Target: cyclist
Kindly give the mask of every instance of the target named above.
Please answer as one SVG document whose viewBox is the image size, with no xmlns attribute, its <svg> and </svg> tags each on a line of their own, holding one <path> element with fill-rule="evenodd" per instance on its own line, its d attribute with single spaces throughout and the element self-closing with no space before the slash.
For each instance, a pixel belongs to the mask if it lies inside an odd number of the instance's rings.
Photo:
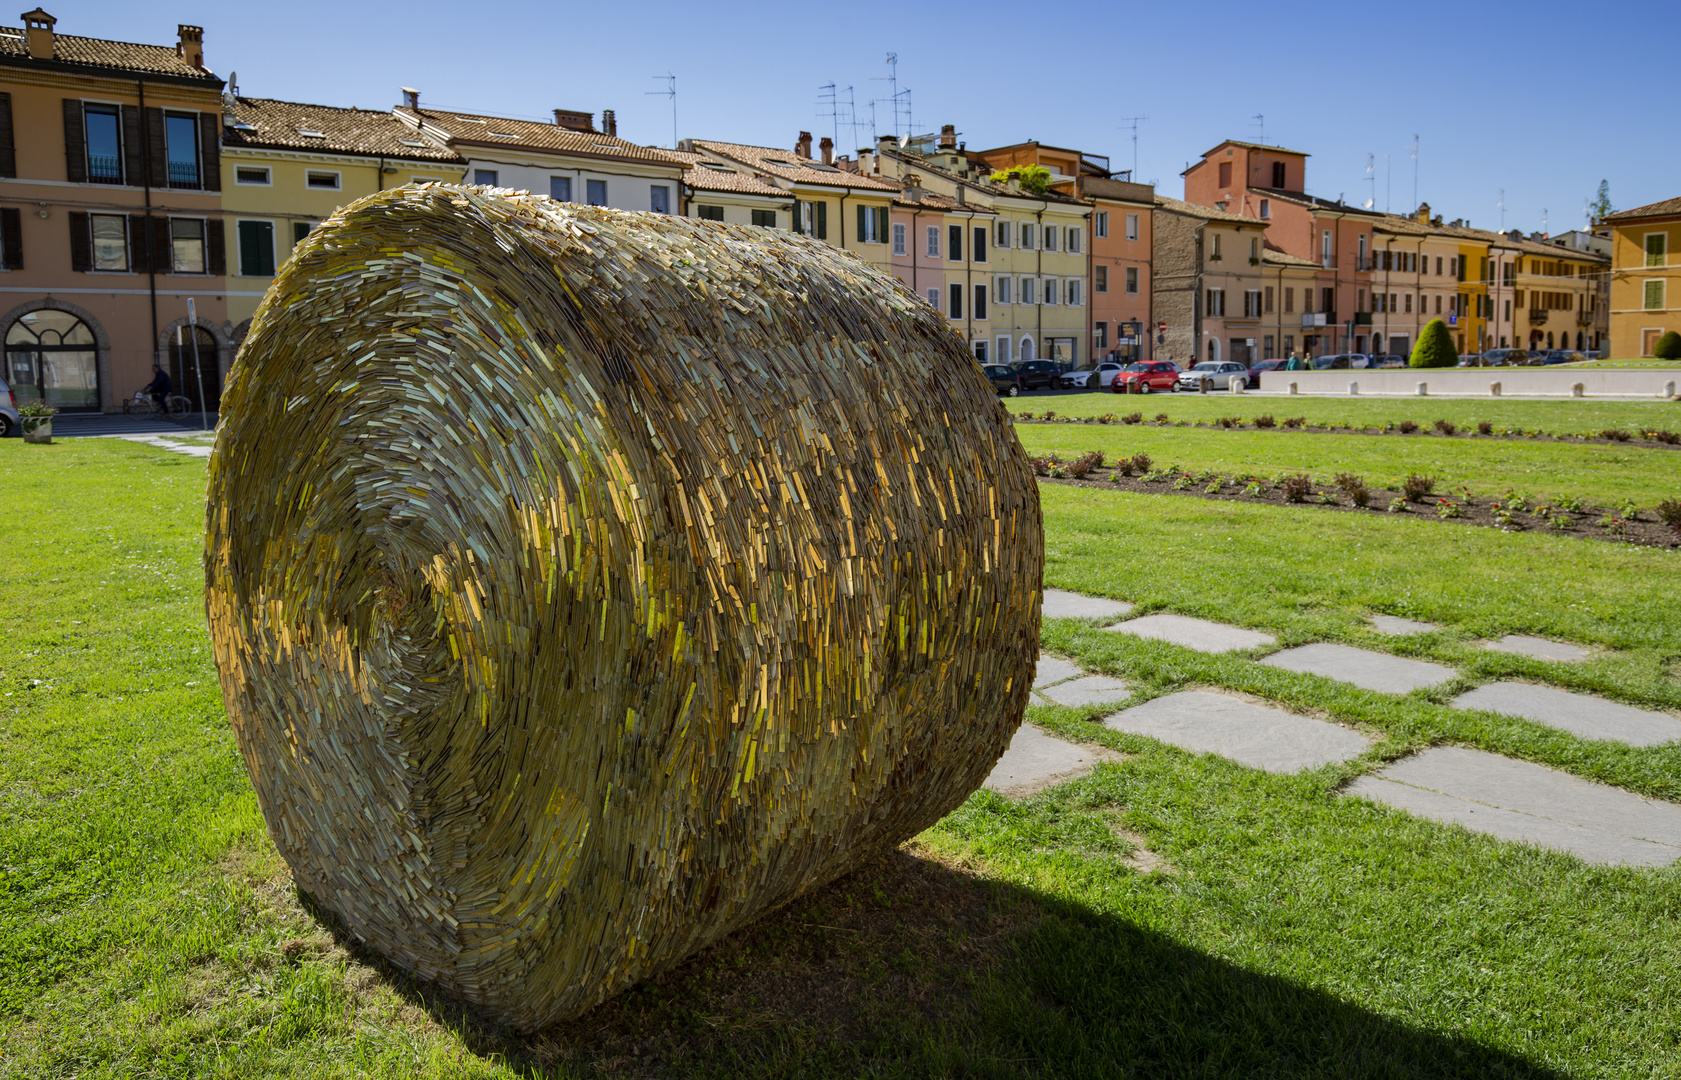
<svg viewBox="0 0 1681 1080">
<path fill-rule="evenodd" d="M 154 362 L 153 367 L 154 376 L 151 382 L 141 389 L 141 393 L 149 395 L 155 403 L 158 411 L 167 414 L 167 397 L 172 389 L 172 383 L 167 373 L 162 369 L 160 365 Z"/>
</svg>

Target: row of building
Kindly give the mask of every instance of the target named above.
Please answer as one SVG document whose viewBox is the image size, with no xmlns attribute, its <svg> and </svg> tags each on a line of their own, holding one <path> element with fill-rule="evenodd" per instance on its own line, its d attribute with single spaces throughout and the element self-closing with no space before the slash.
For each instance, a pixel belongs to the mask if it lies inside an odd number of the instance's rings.
<svg viewBox="0 0 1681 1080">
<path fill-rule="evenodd" d="M 884 138 L 850 156 L 802 131 L 789 150 L 693 137 L 668 151 L 620 139 L 613 114 L 555 109 L 549 122 L 430 109 L 412 88 L 393 109 L 331 107 L 244 96 L 205 66 L 202 29 L 181 25 L 174 45 L 135 44 L 59 34 L 53 16 L 37 8 L 17 30 L 0 29 L 0 289 L 6 378 L 21 399 L 43 395 L 62 408 L 113 411 L 163 362 L 189 397 L 214 403 L 229 364 L 276 269 L 316 224 L 353 199 L 398 185 L 441 180 L 519 189 L 586 204 L 793 230 L 836 245 L 893 274 L 945 316 L 980 360 L 1239 359 L 1337 352 L 1406 353 L 1429 318 L 1444 318 L 1464 351 L 1510 346 L 1603 348 L 1611 318 L 1611 228 L 1547 238 L 1477 230 L 1419 209 L 1412 217 L 1383 214 L 1306 195 L 1307 153 L 1229 139 L 1184 172 L 1184 200 L 1163 196 L 1092 154 L 1030 142 L 974 152 L 951 125 L 923 138 Z"/>
</svg>

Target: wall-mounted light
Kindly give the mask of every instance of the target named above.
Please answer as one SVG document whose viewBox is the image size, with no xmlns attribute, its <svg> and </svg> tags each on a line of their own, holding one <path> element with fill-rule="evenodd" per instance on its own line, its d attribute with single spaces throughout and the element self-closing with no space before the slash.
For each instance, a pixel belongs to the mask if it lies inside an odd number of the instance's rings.
<svg viewBox="0 0 1681 1080">
<path fill-rule="evenodd" d="M 44 207 L 37 210 L 37 216 L 41 219 L 47 219 L 49 216 L 49 211 Z"/>
</svg>

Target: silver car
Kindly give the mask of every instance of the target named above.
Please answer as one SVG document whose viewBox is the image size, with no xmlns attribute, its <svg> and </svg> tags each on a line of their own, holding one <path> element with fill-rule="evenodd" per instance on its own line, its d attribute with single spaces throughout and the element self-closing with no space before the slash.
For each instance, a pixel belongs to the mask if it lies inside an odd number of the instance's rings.
<svg viewBox="0 0 1681 1080">
<path fill-rule="evenodd" d="M 15 395 L 4 381 L 0 378 L 0 437 L 4 437 L 21 430 L 21 420 L 17 408 Z"/>
<path fill-rule="evenodd" d="M 1228 390 L 1234 380 L 1240 388 L 1247 389 L 1248 382 L 1246 365 L 1235 361 L 1205 361 L 1180 374 L 1177 387 L 1181 391 L 1197 391 L 1205 378 L 1209 381 L 1210 389 L 1219 390 Z"/>
</svg>

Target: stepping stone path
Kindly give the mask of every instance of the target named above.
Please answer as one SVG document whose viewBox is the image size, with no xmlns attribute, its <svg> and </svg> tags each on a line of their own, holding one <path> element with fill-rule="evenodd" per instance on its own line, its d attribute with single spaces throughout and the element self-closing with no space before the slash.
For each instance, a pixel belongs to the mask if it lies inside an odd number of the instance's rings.
<svg viewBox="0 0 1681 1080">
<path fill-rule="evenodd" d="M 1038 659 L 1032 688 L 1037 689 L 1073 678 L 1081 674 L 1081 668 L 1069 661 L 1042 653 Z"/>
<path fill-rule="evenodd" d="M 1456 708 L 1484 710 L 1525 719 L 1571 732 L 1585 738 L 1615 741 L 1638 747 L 1651 746 L 1681 739 L 1681 720 L 1664 713 L 1639 709 L 1593 696 L 1573 693 L 1551 687 L 1511 681 L 1484 685 L 1455 698 L 1449 703 Z"/>
<path fill-rule="evenodd" d="M 1508 635 L 1496 641 L 1483 643 L 1483 647 L 1491 650 L 1522 655 L 1539 659 L 1558 662 L 1581 662 L 1591 657 L 1591 650 L 1580 646 L 1526 635 Z"/>
<path fill-rule="evenodd" d="M 1185 691 L 1157 698 L 1104 719 L 1104 725 L 1114 730 L 1148 736 L 1197 753 L 1214 753 L 1265 771 L 1287 773 L 1350 759 L 1365 751 L 1371 742 L 1365 736 L 1338 725 L 1251 703 L 1227 695 L 1203 691 Z"/>
<path fill-rule="evenodd" d="M 1285 650 L 1267 657 L 1260 662 L 1265 665 L 1290 671 L 1312 674 L 1348 683 L 1368 690 L 1398 694 L 1441 684 L 1456 676 L 1454 670 L 1441 665 L 1336 644 L 1320 643 Z"/>
<path fill-rule="evenodd" d="M 1401 760 L 1371 776 L 1360 777 L 1347 786 L 1343 793 L 1371 799 L 1431 820 L 1455 823 L 1485 834 L 1569 852 L 1591 863 L 1661 867 L 1681 858 L 1681 805 L 1642 798 L 1625 790 L 1591 782 L 1537 765 L 1467 748 L 1434 747 Z"/>
<path fill-rule="evenodd" d="M 1127 682 L 1107 676 L 1091 675 L 1050 686 L 1042 692 L 1042 696 L 1057 704 L 1074 707 L 1081 706 L 1114 704 L 1131 697 L 1131 690 Z"/>
<path fill-rule="evenodd" d="M 1276 644 L 1276 639 L 1272 635 L 1192 617 L 1170 614 L 1152 614 L 1104 628 L 1111 631 L 1131 634 L 1142 638 L 1165 641 L 1208 653 L 1221 653 Z"/>
<path fill-rule="evenodd" d="M 142 443 L 188 456 L 207 458 L 211 455 L 212 446 L 202 443 L 187 443 L 155 435 L 121 435 L 116 437 L 128 441 Z"/>
<path fill-rule="evenodd" d="M 1022 798 L 1071 779 L 1088 774 L 1099 762 L 1123 760 L 1124 756 L 1106 748 L 1090 744 L 1074 744 L 1055 737 L 1030 724 L 1024 723 L 1017 730 L 1004 754 L 982 786 L 1010 798 Z"/>
<path fill-rule="evenodd" d="M 1395 616 L 1383 615 L 1376 615 L 1371 618 L 1372 628 L 1379 633 L 1391 636 L 1406 636 L 1436 631 L 1441 628 L 1434 624 Z"/>
<path fill-rule="evenodd" d="M 1056 589 L 1046 589 L 1043 594 L 1042 613 L 1043 618 L 1074 618 L 1097 619 L 1117 618 L 1130 613 L 1134 609 L 1134 604 L 1104 598 L 1092 597 Z"/>
</svg>

